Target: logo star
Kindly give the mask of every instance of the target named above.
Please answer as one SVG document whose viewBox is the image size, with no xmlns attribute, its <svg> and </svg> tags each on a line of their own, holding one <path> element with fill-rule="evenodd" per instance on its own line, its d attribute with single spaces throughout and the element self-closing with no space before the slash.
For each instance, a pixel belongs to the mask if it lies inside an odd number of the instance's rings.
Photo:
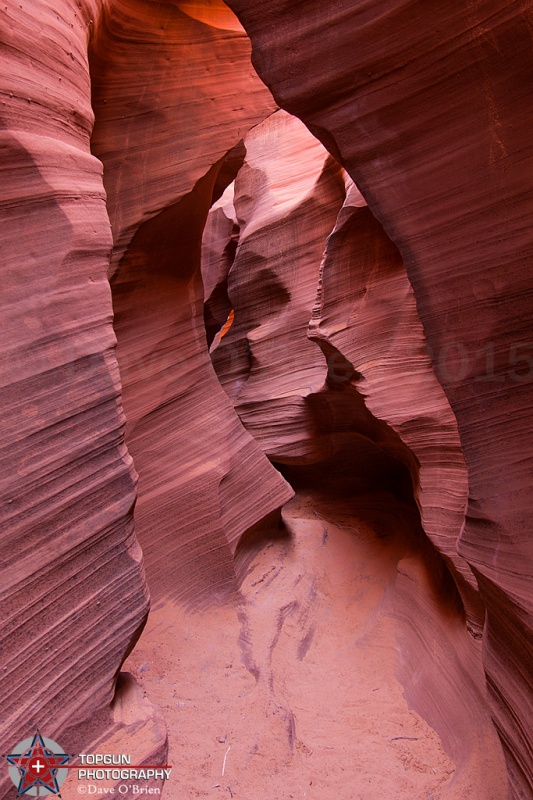
<svg viewBox="0 0 533 800">
<path fill-rule="evenodd" d="M 63 753 L 59 754 L 53 753 L 45 744 L 40 733 L 36 733 L 28 750 L 21 754 L 6 755 L 8 762 L 16 766 L 20 774 L 20 780 L 18 788 L 18 795 L 24 795 L 30 788 L 42 786 L 53 794 L 59 795 L 59 788 L 56 776 L 59 768 L 69 760 L 70 756 Z"/>
</svg>

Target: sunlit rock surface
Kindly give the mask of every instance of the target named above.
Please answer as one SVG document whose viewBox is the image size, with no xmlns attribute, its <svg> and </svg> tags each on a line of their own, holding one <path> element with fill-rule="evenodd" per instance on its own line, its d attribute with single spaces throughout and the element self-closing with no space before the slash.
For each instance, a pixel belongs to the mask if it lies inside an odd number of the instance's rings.
<svg viewBox="0 0 533 800">
<path fill-rule="evenodd" d="M 112 290 L 124 406 L 127 418 L 126 441 L 140 477 L 135 526 L 144 552 L 150 588 L 156 600 L 169 595 L 200 606 L 237 591 L 232 555 L 242 533 L 281 507 L 293 493 L 240 423 L 217 380 L 209 356 L 204 324 L 203 293 L 200 266 L 202 232 L 210 205 L 232 179 L 242 162 L 242 135 L 271 112 L 275 103 L 250 66 L 250 42 L 241 30 L 226 30 L 190 17 L 172 4 L 157 5 L 137 0 L 111 6 L 92 45 L 93 97 L 96 119 L 92 143 L 104 166 L 104 178 L 115 245 L 112 257 Z"/>
<path fill-rule="evenodd" d="M 304 120 L 348 170 L 404 260 L 437 374 L 455 413 L 468 470 L 469 492 L 466 523 L 458 547 L 476 574 L 487 610 L 484 662 L 492 698 L 492 709 L 505 747 L 515 797 L 529 797 L 533 790 L 533 762 L 531 747 L 532 584 L 530 523 L 533 503 L 528 487 L 532 472 L 531 328 L 532 300 L 530 266 L 532 149 L 526 100 L 532 76 L 530 9 L 526 2 L 510 3 L 503 0 L 457 6 L 440 5 L 429 16 L 425 7 L 399 1 L 386 4 L 354 4 L 346 0 L 327 7 L 313 0 L 295 5 L 276 0 L 265 9 L 247 0 L 228 0 L 252 39 L 255 66 L 281 106 Z"/>
<path fill-rule="evenodd" d="M 447 800 L 508 800 L 501 748 L 488 713 L 481 654 L 515 798 L 531 797 L 531 577 L 530 572 L 531 378 L 530 141 L 524 110 L 531 79 L 530 24 L 525 3 L 493 2 L 428 10 L 405 2 L 371 4 L 230 0 L 239 19 L 219 0 L 16 0 L 0 5 L 3 48 L 0 97 L 2 305 L 1 582 L 2 599 L 0 753 L 39 728 L 70 752 L 129 749 L 136 759 L 176 764 L 167 796 L 229 795 L 354 800 L 354 785 L 378 800 L 437 797 Z M 119 670 L 143 630 L 151 591 L 156 606 L 128 662 L 142 688 Z M 255 63 L 275 98 L 250 67 L 251 46 L 242 26 L 251 34 Z M 0 795 L 11 800 L 17 791 L 2 772 Z M 63 796 L 79 795 L 69 778 Z"/>
<path fill-rule="evenodd" d="M 95 16 L 96 4 L 57 1 L 54 5 L 37 1 L 30 4 L 9 3 L 0 10 L 3 42 L 0 88 L 2 125 L 0 134 L 2 306 L 1 437 L 1 589 L 2 595 L 0 736 L 2 754 L 39 729 L 69 749 L 80 745 L 79 724 L 86 718 L 84 740 L 87 744 L 112 726 L 110 705 L 120 664 L 142 629 L 149 606 L 140 548 L 133 527 L 136 474 L 123 440 L 124 420 L 112 322 L 111 296 L 107 275 L 112 238 L 106 209 L 101 163 L 89 152 L 92 117 L 87 51 L 89 20 Z M 0 794 L 16 793 L 5 769 L 1 769 Z"/>
<path fill-rule="evenodd" d="M 244 140 L 246 155 L 235 181 L 233 204 L 239 231 L 235 256 L 226 278 L 226 293 L 234 321 L 217 344 L 212 347 L 212 358 L 219 377 L 245 425 L 267 454 L 277 462 L 313 458 L 314 423 L 306 397 L 320 389 L 325 380 L 324 359 L 320 351 L 307 337 L 307 327 L 315 298 L 321 259 L 325 241 L 333 226 L 344 197 L 344 185 L 340 168 L 300 121 L 283 112 L 278 112 L 251 131 Z M 214 268 L 204 261 L 204 273 Z M 215 208 L 212 213 L 218 219 L 221 212 Z M 220 241 L 223 249 L 227 230 Z"/>
</svg>

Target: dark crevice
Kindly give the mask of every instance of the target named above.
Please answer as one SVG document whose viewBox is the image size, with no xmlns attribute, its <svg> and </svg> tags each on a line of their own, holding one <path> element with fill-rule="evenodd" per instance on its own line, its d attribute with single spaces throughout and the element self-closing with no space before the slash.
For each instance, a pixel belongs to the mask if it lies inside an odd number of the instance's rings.
<svg viewBox="0 0 533 800">
<path fill-rule="evenodd" d="M 204 303 L 204 321 L 208 346 L 211 347 L 216 334 L 219 333 L 225 324 L 232 309 L 233 305 L 228 295 L 227 276 L 234 261 L 238 245 L 238 226 L 234 226 L 234 232 L 223 253 L 224 269 L 226 279 L 218 283 Z"/>
</svg>

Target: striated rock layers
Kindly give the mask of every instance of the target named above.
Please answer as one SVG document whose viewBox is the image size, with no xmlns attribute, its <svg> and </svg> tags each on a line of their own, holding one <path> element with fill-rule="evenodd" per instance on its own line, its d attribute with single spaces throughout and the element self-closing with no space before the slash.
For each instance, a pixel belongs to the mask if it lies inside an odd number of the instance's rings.
<svg viewBox="0 0 533 800">
<path fill-rule="evenodd" d="M 107 205 L 114 239 L 113 272 L 140 225 L 179 201 L 241 139 L 251 126 L 259 122 L 276 107 L 271 95 L 256 75 L 250 62 L 250 43 L 233 14 L 220 2 L 188 3 L 172 2 L 152 3 L 147 0 L 116 0 L 105 5 L 100 25 L 91 38 L 90 51 L 92 102 L 96 117 L 91 145 L 92 151 L 104 163 L 104 182 L 108 197 Z M 216 13 L 220 6 L 225 10 L 227 19 Z M 187 10 L 194 11 L 202 20 L 190 16 Z"/>
<path fill-rule="evenodd" d="M 346 199 L 328 241 L 321 268 L 320 286 L 309 333 L 333 363 L 344 358 L 369 411 L 389 424 L 415 457 L 416 465 L 410 460 L 415 496 L 419 505 L 423 527 L 451 568 L 473 622 L 477 621 L 480 607 L 477 597 L 477 584 L 467 564 L 457 553 L 456 541 L 463 527 L 467 492 L 467 477 L 455 418 L 435 374 L 427 351 L 424 333 L 417 314 L 414 296 L 400 254 L 370 211 L 354 183 L 348 179 Z"/>
<path fill-rule="evenodd" d="M 321 257 L 326 239 L 333 227 L 344 197 L 344 184 L 340 167 L 300 121 L 283 112 L 278 112 L 251 131 L 245 138 L 245 160 L 235 180 L 232 204 L 238 229 L 235 257 L 225 277 L 225 291 L 235 319 L 218 344 L 212 346 L 212 358 L 220 379 L 246 427 L 273 461 L 312 459 L 314 427 L 306 397 L 320 389 L 324 382 L 324 357 L 306 335 L 311 309 L 315 299 Z M 228 228 L 219 227 L 219 264 L 227 250 Z M 214 224 L 224 210 L 231 215 L 228 201 L 215 207 L 210 215 Z M 217 265 L 204 258 L 203 271 L 209 286 L 211 272 L 217 273 Z M 218 282 L 221 286 L 225 273 L 219 270 Z M 211 235 L 212 224 L 206 230 L 206 238 Z"/>
<path fill-rule="evenodd" d="M 135 691 L 123 691 L 119 716 L 110 708 L 120 667 L 144 625 L 149 603 L 141 550 L 132 527 L 138 473 L 142 477 L 136 524 L 151 563 L 164 563 L 152 594 L 163 588 L 193 601 L 207 585 L 214 596 L 236 589 L 230 554 L 241 533 L 281 506 L 293 493 L 240 424 L 213 371 L 205 342 L 199 258 L 201 231 L 211 200 L 234 176 L 242 134 L 274 109 L 273 100 L 250 68 L 249 42 L 231 13 L 221 5 L 155 4 L 148 2 L 37 2 L 2 6 L 0 17 L 5 44 L 1 87 L 3 310 L 5 329 L 2 354 L 2 701 L 1 738 L 5 752 L 38 727 L 71 752 L 120 739 L 130 717 L 143 740 L 129 749 L 141 758 L 165 759 L 165 730 L 147 705 L 138 713 Z M 109 279 L 114 272 L 116 324 L 131 448 L 138 455 L 137 472 L 124 442 L 124 418 Z M 191 560 L 175 570 L 171 561 L 178 531 Z M 105 163 L 107 206 L 100 161 L 90 152 L 95 109 L 93 152 Z M 0 795 L 16 791 L 2 771 Z"/>
<path fill-rule="evenodd" d="M 349 448 L 346 418 L 335 434 L 326 419 L 357 369 L 357 389 L 350 414 L 358 434 L 380 441 L 380 447 L 408 466 L 426 532 L 453 567 L 471 613 L 478 615 L 477 584 L 464 560 L 457 553 L 455 544 L 463 526 L 467 491 L 466 472 L 455 419 L 431 365 L 411 289 L 400 254 L 371 213 L 356 187 L 303 125 L 284 112 L 278 112 L 245 136 L 245 161 L 232 188 L 212 209 L 205 232 L 203 272 L 207 290 L 206 304 L 209 318 L 218 318 L 222 336 L 211 345 L 216 371 L 245 425 L 273 461 L 280 463 L 317 463 L 331 457 L 334 450 L 341 471 L 341 450 Z M 305 336 L 314 305 L 309 335 L 323 349 L 323 355 Z M 339 417 L 350 407 L 347 392 L 344 407 L 333 412 Z"/>
<path fill-rule="evenodd" d="M 463 524 L 467 491 L 466 473 L 455 419 L 433 370 L 401 256 L 353 184 L 300 122 L 279 111 L 244 137 L 245 157 L 234 184 L 212 208 L 204 234 L 203 269 L 208 319 L 219 320 L 220 332 L 212 337 L 211 352 L 217 373 L 244 424 L 302 496 L 309 497 L 319 519 L 340 524 L 360 537 L 361 524 L 394 550 L 393 574 L 387 596 L 397 628 L 398 675 L 411 704 L 439 733 L 457 772 L 449 793 L 474 790 L 484 797 L 486 769 L 497 774 L 498 755 L 488 756 L 490 737 L 479 724 L 487 713 L 483 681 L 479 680 L 476 649 L 466 642 L 463 609 L 449 571 L 454 577 L 472 621 L 477 622 L 481 610 L 475 578 L 454 548 Z M 243 547 L 242 566 L 245 576 L 255 567 Z M 494 797 L 505 797 L 505 788 L 493 784 Z M 244 608 L 243 615 L 253 618 L 255 610 Z M 314 631 L 315 619 L 305 621 Z"/>
<path fill-rule="evenodd" d="M 237 590 L 232 555 L 241 535 L 288 500 L 293 493 L 239 421 L 214 373 L 206 342 L 200 262 L 202 232 L 210 205 L 232 179 L 242 160 L 242 134 L 273 111 L 273 99 L 251 68 L 249 42 L 242 30 L 227 30 L 225 18 L 196 20 L 173 5 L 131 0 L 122 5 L 112 6 L 92 44 L 93 103 L 97 117 L 91 145 L 104 164 L 104 178 L 115 245 L 112 258 L 112 290 L 124 406 L 127 418 L 126 441 L 140 477 L 135 526 L 144 552 L 149 584 L 154 598 L 168 596 L 200 607 Z"/>
<path fill-rule="evenodd" d="M 408 699 L 397 718 L 415 737 L 387 728 L 388 791 L 397 793 L 395 776 L 413 757 L 396 740 L 440 739 L 419 748 L 424 781 L 402 780 L 405 792 L 442 790 L 442 797 L 501 800 L 506 793 L 495 736 L 487 716 L 477 640 L 465 631 L 465 609 L 473 625 L 484 622 L 484 665 L 515 798 L 531 797 L 531 602 L 528 477 L 531 473 L 531 283 L 526 266 L 529 150 L 522 115 L 531 36 L 524 4 L 496 0 L 431 10 L 400 0 L 389 5 L 272 1 L 266 9 L 245 0 L 230 0 L 252 39 L 257 67 L 281 106 L 302 119 L 322 144 L 275 102 L 250 65 L 250 43 L 238 20 L 220 0 L 22 0 L 0 9 L 3 38 L 0 114 L 4 338 L 2 352 L 2 693 L 1 740 L 6 750 L 38 727 L 73 753 L 88 748 L 131 750 L 139 763 L 166 759 L 165 723 L 121 666 L 145 625 L 150 593 L 160 604 L 154 630 L 172 651 L 160 682 L 175 700 L 176 639 L 205 618 L 225 620 L 213 641 L 223 682 L 229 675 L 240 703 L 250 696 L 249 753 L 233 751 L 244 775 L 249 761 L 268 787 L 273 766 L 313 754 L 297 732 L 320 747 L 353 725 L 364 739 L 369 692 L 393 686 L 378 703 L 380 721 Z M 333 672 L 358 700 L 319 738 L 307 676 L 320 688 L 333 650 L 340 652 Z M 318 708 L 324 716 L 341 701 L 334 686 Z M 2 772 L 0 795 L 11 798 L 16 791 Z M 280 528 L 279 510 L 294 494 L 299 493 Z M 344 767 L 326 779 L 332 797 Z M 187 747 L 199 735 L 193 714 Z M 274 787 L 283 800 L 285 770 Z M 427 764 L 439 752 L 439 775 Z"/>
<path fill-rule="evenodd" d="M 411 282 L 437 376 L 455 413 L 468 470 L 469 490 L 466 521 L 458 546 L 476 575 L 486 609 L 484 660 L 493 712 L 506 752 L 514 797 L 531 797 L 533 782 L 531 735 L 531 542 L 529 532 L 533 501 L 527 489 L 532 474 L 532 350 L 530 331 L 533 297 L 528 257 L 531 252 L 531 144 L 524 106 L 531 82 L 531 19 L 528 4 L 495 0 L 456 7 L 441 5 L 430 10 L 400 0 L 387 5 L 340 2 L 327 7 L 313 0 L 295 5 L 276 0 L 265 10 L 247 0 L 229 0 L 252 39 L 255 66 L 281 106 L 300 117 L 349 171 L 379 222 L 400 251 Z"/>
<path fill-rule="evenodd" d="M 1 667 L 2 673 L 0 735 L 3 753 L 39 729 L 71 752 L 115 728 L 109 709 L 121 663 L 141 631 L 149 608 L 141 551 L 133 531 L 136 474 L 123 440 L 124 420 L 112 322 L 111 294 L 107 276 L 111 239 L 100 163 L 90 152 L 89 140 L 93 119 L 87 53 L 89 23 L 95 4 L 59 1 L 53 5 L 37 1 L 30 4 L 8 3 L 0 12 L 3 39 L 1 88 L 1 226 L 3 334 L 2 347 L 1 590 L 2 594 Z M 0 794 L 16 792 L 4 768 L 0 776 Z M 83 732 L 71 728 L 91 716 Z M 155 747 L 164 753 L 165 730 Z"/>
</svg>

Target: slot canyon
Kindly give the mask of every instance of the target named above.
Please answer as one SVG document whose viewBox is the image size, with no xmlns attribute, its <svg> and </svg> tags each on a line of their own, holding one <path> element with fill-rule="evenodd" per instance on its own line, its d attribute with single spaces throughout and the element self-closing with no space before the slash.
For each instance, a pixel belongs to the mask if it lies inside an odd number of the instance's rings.
<svg viewBox="0 0 533 800">
<path fill-rule="evenodd" d="M 533 77 L 533 6 L 526 0 L 331 0 L 268 0 L 4 0 L 0 4 L 0 248 L 2 272 L 1 466 L 0 797 L 161 796 L 170 800 L 533 800 L 533 240 L 533 143 L 530 132 Z M 133 778 L 91 763 L 84 754 L 126 756 Z"/>
</svg>

